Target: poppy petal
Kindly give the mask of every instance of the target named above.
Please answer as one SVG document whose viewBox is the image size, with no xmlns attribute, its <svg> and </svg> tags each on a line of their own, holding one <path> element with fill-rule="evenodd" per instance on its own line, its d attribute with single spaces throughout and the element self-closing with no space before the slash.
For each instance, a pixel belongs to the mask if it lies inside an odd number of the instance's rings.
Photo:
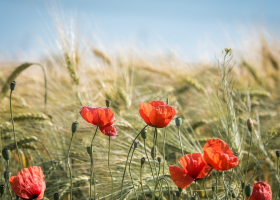
<svg viewBox="0 0 280 200">
<path fill-rule="evenodd" d="M 82 106 L 81 110 L 80 111 L 81 116 L 89 123 L 99 126 L 107 126 L 112 125 L 115 121 L 115 119 L 113 111 L 109 108 L 95 108 L 88 106 Z"/>
<path fill-rule="evenodd" d="M 157 101 L 153 101 L 148 104 L 153 105 L 151 106 L 156 107 L 162 105 L 167 105 L 164 101 L 160 101 L 156 100 Z"/>
<path fill-rule="evenodd" d="M 147 124 L 151 124 L 149 117 L 151 112 L 154 107 L 148 103 L 141 103 L 139 107 L 139 111 L 140 115 L 142 118 L 146 123 Z"/>
<path fill-rule="evenodd" d="M 36 166 L 33 167 L 25 168 L 16 175 L 9 178 L 9 181 L 12 187 L 13 192 L 18 196 L 24 199 L 42 199 L 44 196 L 44 192 L 46 188 L 44 177 L 43 173 L 40 167 Z"/>
<path fill-rule="evenodd" d="M 206 143 L 203 149 L 204 153 L 204 159 L 206 163 L 216 170 L 221 171 L 229 170 L 230 169 L 237 166 L 238 164 L 238 157 L 235 156 L 228 145 L 222 140 L 218 139 L 211 139 L 206 142 Z"/>
<path fill-rule="evenodd" d="M 250 196 L 250 200 L 271 200 L 272 198 L 272 192 L 270 186 L 267 182 L 261 181 L 256 183 L 253 186 L 253 192 L 251 198 Z"/>
<path fill-rule="evenodd" d="M 194 180 L 192 177 L 188 175 L 185 171 L 178 167 L 171 165 L 169 166 L 169 170 L 171 177 L 172 180 L 179 188 L 184 189 L 188 188 L 190 185 Z"/>
<path fill-rule="evenodd" d="M 158 128 L 162 128 L 167 126 L 173 118 L 178 112 L 173 106 L 163 105 L 159 105 L 161 106 L 154 107 L 150 113 L 150 114 L 149 118 L 152 125 Z"/>
<path fill-rule="evenodd" d="M 193 179 L 198 180 L 205 177 L 207 175 L 211 168 L 211 167 L 206 164 L 201 153 L 191 153 L 193 154 L 188 154 L 179 159 L 179 163 L 180 163 L 182 167 L 188 175 L 190 175 Z M 208 176 L 211 174 L 209 172 L 209 175 Z"/>
<path fill-rule="evenodd" d="M 117 128 L 113 126 L 107 126 L 105 127 L 100 127 L 100 131 L 104 134 L 113 138 L 116 138 L 118 135 Z"/>
</svg>

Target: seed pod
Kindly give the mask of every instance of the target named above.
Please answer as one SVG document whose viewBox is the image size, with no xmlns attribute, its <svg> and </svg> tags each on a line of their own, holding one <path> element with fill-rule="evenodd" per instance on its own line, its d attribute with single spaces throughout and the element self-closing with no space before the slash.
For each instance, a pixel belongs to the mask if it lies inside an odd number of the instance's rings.
<svg viewBox="0 0 280 200">
<path fill-rule="evenodd" d="M 252 132 L 253 128 L 253 123 L 251 119 L 249 118 L 247 121 L 247 126 L 249 131 Z"/>
<path fill-rule="evenodd" d="M 5 185 L 0 185 L 0 195 L 1 197 L 4 193 L 5 189 Z"/>
<path fill-rule="evenodd" d="M 135 141 L 134 144 L 134 149 L 136 149 L 139 145 L 139 141 Z"/>
<path fill-rule="evenodd" d="M 90 155 L 92 155 L 92 151 L 91 146 L 88 146 L 87 149 L 87 153 Z"/>
<path fill-rule="evenodd" d="M 2 151 L 2 155 L 5 160 L 8 161 L 9 160 L 11 156 L 11 152 L 8 148 L 4 148 Z"/>
<path fill-rule="evenodd" d="M 145 140 L 147 137 L 147 130 L 145 129 L 146 130 L 142 130 L 141 135 L 141 137 Z"/>
<path fill-rule="evenodd" d="M 4 173 L 4 176 L 5 180 L 9 180 L 10 176 L 11 176 L 11 172 L 6 170 Z"/>
<path fill-rule="evenodd" d="M 110 100 L 106 100 L 106 107 L 109 108 L 111 104 L 111 101 Z"/>
<path fill-rule="evenodd" d="M 276 155 L 279 159 L 280 155 L 280 150 L 277 150 L 276 153 Z"/>
<path fill-rule="evenodd" d="M 250 197 L 252 195 L 253 191 L 253 187 L 251 185 L 247 185 L 245 188 L 245 193 L 247 197 Z"/>
<path fill-rule="evenodd" d="M 154 161 L 157 155 L 157 146 L 153 146 L 151 150 L 151 156 L 153 159 Z"/>
<path fill-rule="evenodd" d="M 76 121 L 72 123 L 72 128 L 71 126 L 72 132 L 73 135 L 77 130 L 79 125 L 80 124 Z"/>
<path fill-rule="evenodd" d="M 241 181 L 241 186 L 243 190 L 245 187 L 245 182 L 243 181 Z"/>
<path fill-rule="evenodd" d="M 10 84 L 10 88 L 12 92 L 14 90 L 16 86 L 16 82 L 14 81 L 13 80 Z"/>
<path fill-rule="evenodd" d="M 175 122 L 176 126 L 180 127 L 182 124 L 182 118 L 178 117 L 175 119 Z"/>
<path fill-rule="evenodd" d="M 236 195 L 234 191 L 232 191 L 231 194 L 232 198 L 236 198 Z"/>
<path fill-rule="evenodd" d="M 54 200 L 59 200 L 59 193 L 54 193 Z"/>
<path fill-rule="evenodd" d="M 212 188 L 212 192 L 215 192 L 216 188 L 213 184 Z"/>
<path fill-rule="evenodd" d="M 145 162 L 145 157 L 141 158 L 141 168 L 144 164 Z"/>
<path fill-rule="evenodd" d="M 160 164 L 162 160 L 161 157 L 157 157 L 158 164 L 159 162 Z"/>
</svg>

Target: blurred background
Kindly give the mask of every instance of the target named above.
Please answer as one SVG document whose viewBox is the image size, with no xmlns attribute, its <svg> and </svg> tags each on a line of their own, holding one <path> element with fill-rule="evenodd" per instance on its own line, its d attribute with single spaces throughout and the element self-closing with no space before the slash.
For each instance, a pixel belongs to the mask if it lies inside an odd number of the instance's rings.
<svg viewBox="0 0 280 200">
<path fill-rule="evenodd" d="M 71 0 L 48 1 L 28 0 L 20 1 L 13 0 L 9 1 L 0 1 L 0 59 L 10 59 L 19 58 L 23 60 L 34 59 L 34 56 L 46 56 L 46 47 L 50 48 L 49 41 L 53 40 L 55 28 L 58 19 L 75 27 L 77 37 L 82 37 L 93 44 L 102 46 L 107 50 L 115 50 L 121 47 L 132 47 L 153 53 L 166 53 L 175 52 L 187 61 L 213 60 L 215 54 L 225 47 L 230 47 L 236 49 L 242 48 L 248 39 L 256 38 L 259 34 L 280 38 L 280 14 L 278 10 L 280 2 L 276 0 L 265 0 L 245 1 L 239 0 L 230 2 L 221 0 L 209 1 L 188 1 L 178 0 L 174 1 L 158 0 L 151 1 L 145 0 L 140 1 L 108 0 L 101 1 L 91 0 L 83 0 L 79 1 Z"/>
<path fill-rule="evenodd" d="M 111 140 L 110 163 L 114 180 L 114 199 L 119 198 L 124 167 L 128 151 L 132 141 L 145 124 L 138 111 L 140 103 L 156 100 L 167 101 L 178 110 L 177 116 L 183 119 L 181 133 L 184 153 L 201 152 L 206 141 L 211 138 L 221 138 L 239 155 L 240 163 L 236 171 L 226 172 L 221 181 L 225 180 L 236 194 L 241 192 L 240 182 L 246 180 L 251 185 L 258 181 L 267 181 L 271 186 L 274 198 L 280 181 L 276 172 L 278 166 L 275 151 L 279 150 L 280 138 L 280 42 L 280 1 L 265 0 L 245 1 L 240 0 L 230 1 L 189 1 L 143 0 L 139 1 L 51 0 L 12 0 L 8 1 L 0 0 L 0 150 L 7 146 L 12 152 L 10 170 L 14 176 L 21 168 L 35 165 L 42 166 L 47 186 L 45 193 L 45 198 L 52 199 L 55 192 L 59 192 L 61 200 L 68 200 L 70 191 L 68 167 L 65 158 L 71 137 L 70 129 L 72 122 L 77 120 L 80 124 L 71 146 L 70 157 L 73 174 L 73 194 L 76 200 L 89 200 L 89 190 L 90 160 L 85 147 L 90 146 L 95 126 L 84 121 L 79 113 L 82 105 L 89 105 L 93 107 L 105 107 L 105 99 L 113 101 L 110 107 L 115 114 L 116 120 L 114 124 L 118 129 L 118 137 Z M 158 155 L 163 160 L 161 165 L 165 167 L 165 174 L 168 184 L 164 184 L 162 191 L 166 199 L 170 199 L 168 194 L 170 189 L 172 198 L 178 189 L 169 177 L 168 165 L 178 165 L 178 159 L 182 156 L 178 138 L 178 131 L 173 119 L 166 129 L 158 129 Z M 94 155 L 96 182 L 96 190 L 101 199 L 110 199 L 111 183 L 107 165 L 108 147 L 108 137 L 98 131 L 94 143 Z M 143 138 L 138 138 L 140 143 L 132 158 L 131 171 L 135 186 L 139 193 L 139 199 L 143 199 L 139 180 L 140 159 L 144 156 L 149 155 L 153 146 L 153 128 L 149 126 L 145 149 Z M 15 149 L 10 110 L 10 83 L 15 80 L 17 85 L 11 99 L 15 124 L 15 132 L 23 162 L 21 167 Z M 143 172 L 143 180 L 146 186 L 145 193 L 150 200 L 154 192 L 155 184 L 147 164 Z M 248 174 L 245 168 L 251 135 L 249 134 L 246 122 L 250 117 L 254 124 L 252 154 L 249 161 Z M 124 180 L 124 195 L 126 199 L 136 199 L 128 172 Z M 213 182 L 219 175 L 213 173 L 212 178 L 206 180 L 207 192 L 211 195 Z M 5 182 L 3 175 L 5 163 L 1 157 L 0 174 L 0 185 Z M 198 181 L 200 195 L 203 199 L 202 181 Z M 159 169 L 160 164 L 154 160 L 153 170 Z M 221 199 L 226 193 L 221 188 L 218 195 Z M 156 190 L 156 197 L 160 200 L 160 192 Z M 192 183 L 190 190 L 195 189 Z M 184 196 L 188 195 L 184 189 Z"/>
</svg>

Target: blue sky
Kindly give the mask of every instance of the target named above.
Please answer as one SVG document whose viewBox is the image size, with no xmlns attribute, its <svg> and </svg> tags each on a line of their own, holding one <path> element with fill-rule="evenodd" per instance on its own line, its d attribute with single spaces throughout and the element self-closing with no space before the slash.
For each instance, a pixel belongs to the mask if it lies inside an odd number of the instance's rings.
<svg viewBox="0 0 280 200">
<path fill-rule="evenodd" d="M 105 49 L 112 49 L 133 46 L 141 50 L 153 53 L 175 51 L 188 60 L 193 60 L 200 59 L 202 54 L 208 52 L 212 57 L 216 51 L 234 44 L 236 49 L 240 41 L 245 39 L 244 35 L 253 35 L 258 32 L 265 30 L 279 38 L 280 34 L 280 1 L 276 0 L 262 0 L 246 1 L 242 0 L 228 1 L 212 0 L 214 1 L 198 0 L 172 0 L 168 1 L 164 0 L 132 0 L 128 1 L 120 0 L 62 0 L 58 1 L 36 0 L 0 0 L 0 58 L 15 58 L 19 55 L 23 55 L 30 60 L 35 56 L 44 56 L 46 53 L 46 45 L 50 44 L 48 40 L 55 32 L 55 28 L 53 22 L 53 18 L 51 14 L 53 5 L 57 6 L 60 13 L 63 13 L 65 20 L 74 18 L 76 25 L 78 34 L 93 44 L 99 45 L 101 43 Z"/>
</svg>

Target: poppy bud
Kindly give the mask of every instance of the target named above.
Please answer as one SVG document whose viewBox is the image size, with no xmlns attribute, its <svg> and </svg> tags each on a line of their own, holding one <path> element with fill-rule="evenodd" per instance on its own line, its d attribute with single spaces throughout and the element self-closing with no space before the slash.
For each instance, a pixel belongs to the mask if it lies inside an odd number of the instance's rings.
<svg viewBox="0 0 280 200">
<path fill-rule="evenodd" d="M 249 118 L 247 121 L 247 126 L 249 131 L 252 132 L 253 127 L 253 123 L 251 119 Z"/>
<path fill-rule="evenodd" d="M 151 156 L 154 160 L 156 158 L 157 154 L 157 146 L 153 146 L 151 150 Z"/>
<path fill-rule="evenodd" d="M 241 181 L 241 186 L 243 190 L 245 187 L 245 182 L 243 181 Z"/>
<path fill-rule="evenodd" d="M 111 101 L 110 100 L 106 100 L 106 107 L 109 108 L 111 104 Z"/>
<path fill-rule="evenodd" d="M 158 163 L 161 163 L 162 160 L 161 157 L 157 157 Z"/>
<path fill-rule="evenodd" d="M 77 130 L 79 125 L 80 124 L 76 121 L 72 123 L 72 134 L 74 134 Z"/>
<path fill-rule="evenodd" d="M 2 155 L 5 160 L 8 161 L 9 160 L 11 156 L 11 152 L 8 148 L 4 148 L 2 151 Z"/>
<path fill-rule="evenodd" d="M 59 193 L 54 193 L 54 200 L 59 200 Z"/>
<path fill-rule="evenodd" d="M 176 126 L 180 127 L 182 124 L 182 118 L 178 117 L 175 119 L 175 122 Z"/>
<path fill-rule="evenodd" d="M 0 185 L 0 195 L 1 197 L 4 193 L 5 189 L 5 185 Z"/>
<path fill-rule="evenodd" d="M 11 176 L 11 172 L 10 171 L 6 171 L 5 170 L 4 175 L 5 180 L 9 180 L 10 176 Z"/>
<path fill-rule="evenodd" d="M 88 146 L 87 149 L 88 154 L 91 155 L 92 155 L 92 151 L 91 146 Z"/>
<path fill-rule="evenodd" d="M 141 135 L 141 137 L 145 140 L 147 137 L 147 130 L 145 129 L 146 130 L 142 130 Z"/>
<path fill-rule="evenodd" d="M 277 150 L 276 153 L 276 155 L 279 159 L 280 155 L 280 150 Z"/>
<path fill-rule="evenodd" d="M 179 187 L 178 188 L 179 192 L 182 193 L 183 189 Z"/>
<path fill-rule="evenodd" d="M 234 191 L 232 191 L 231 194 L 232 198 L 236 198 L 236 195 Z"/>
<path fill-rule="evenodd" d="M 212 188 L 212 192 L 215 192 L 216 188 L 213 184 Z"/>
<path fill-rule="evenodd" d="M 247 197 L 250 197 L 252 195 L 253 191 L 253 187 L 251 185 L 247 185 L 245 188 L 245 193 Z"/>
<path fill-rule="evenodd" d="M 134 149 L 136 149 L 139 145 L 139 141 L 135 141 L 134 144 Z"/>
<path fill-rule="evenodd" d="M 166 103 L 168 106 L 169 102 L 169 98 L 166 99 Z"/>
<path fill-rule="evenodd" d="M 10 88 L 12 92 L 14 90 L 16 86 L 16 82 L 14 81 L 13 80 L 10 84 Z"/>
<path fill-rule="evenodd" d="M 145 162 L 145 157 L 141 158 L 141 168 L 144 164 Z"/>
</svg>

